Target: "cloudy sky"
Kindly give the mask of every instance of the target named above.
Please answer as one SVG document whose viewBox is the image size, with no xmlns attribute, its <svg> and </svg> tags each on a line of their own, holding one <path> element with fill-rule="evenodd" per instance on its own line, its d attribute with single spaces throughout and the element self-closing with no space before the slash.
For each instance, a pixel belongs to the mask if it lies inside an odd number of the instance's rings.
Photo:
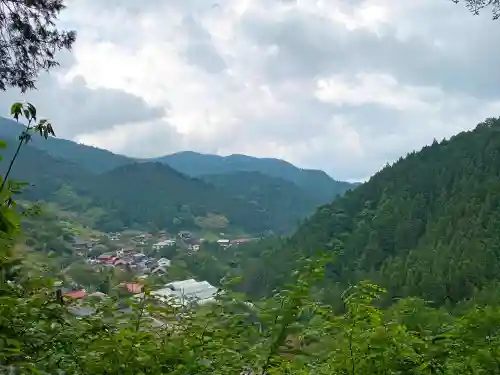
<svg viewBox="0 0 500 375">
<path fill-rule="evenodd" d="M 364 180 L 387 163 L 424 145 L 473 127 L 485 117 L 500 116 L 500 21 L 492 21 L 490 14 L 475 18 L 464 7 L 447 0 L 144 0 L 67 0 L 68 8 L 62 15 L 62 25 L 77 30 L 78 38 L 72 53 L 62 54 L 60 69 L 40 78 L 38 91 L 27 96 L 53 123 L 58 136 L 133 156 L 150 157 L 186 150 L 225 155 L 234 153 L 283 158 L 302 167 L 323 169 L 339 180 Z M 1 110 L 7 114 L 8 103 L 20 98 L 17 92 L 0 93 Z"/>
</svg>

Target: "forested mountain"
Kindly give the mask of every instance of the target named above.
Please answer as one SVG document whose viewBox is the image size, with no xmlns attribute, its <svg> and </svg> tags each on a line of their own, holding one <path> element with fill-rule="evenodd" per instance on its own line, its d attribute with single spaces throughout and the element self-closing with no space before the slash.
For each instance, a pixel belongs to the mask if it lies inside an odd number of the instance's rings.
<svg viewBox="0 0 500 375">
<path fill-rule="evenodd" d="M 33 190 L 34 196 L 45 197 L 48 190 L 53 194 L 64 183 L 80 194 L 89 195 L 94 203 L 110 209 L 111 217 L 106 217 L 116 230 L 121 225 L 142 225 L 153 220 L 146 215 L 154 214 L 158 223 L 164 223 L 176 211 L 171 204 L 184 206 L 183 211 L 173 216 L 177 223 L 185 223 L 187 215 L 192 223 L 206 207 L 222 215 L 232 213 L 231 224 L 244 227 L 247 231 L 258 232 L 270 230 L 276 233 L 289 233 L 295 229 L 300 220 L 312 213 L 317 206 L 328 202 L 356 185 L 334 180 L 322 171 L 304 170 L 278 159 L 262 159 L 239 155 L 224 157 L 187 152 L 179 153 L 156 159 L 137 160 L 96 148 L 57 138 L 45 139 L 34 137 L 26 154 L 21 154 L 23 163 L 27 164 L 23 177 L 35 183 L 31 176 L 36 176 L 39 194 Z M 10 145 L 15 145 L 23 126 L 11 120 L 0 117 L 0 138 L 8 140 Z M 131 192 L 124 189 L 134 189 L 142 173 L 146 173 L 150 183 L 141 185 L 141 192 Z M 161 162 L 164 167 L 154 169 L 158 176 L 153 177 L 150 165 L 138 166 L 142 163 L 149 164 Z M 114 177 L 123 182 L 118 188 L 111 182 Z M 133 208 L 127 203 L 142 204 L 140 209 Z M 49 165 L 59 164 L 49 171 L 42 163 Z M 178 185 L 180 175 L 173 170 L 183 173 L 183 182 Z M 186 205 L 190 206 L 195 212 L 186 213 Z M 186 177 L 202 177 L 209 187 L 200 180 Z M 160 191 L 169 191 L 168 197 L 161 195 Z M 150 199 L 159 198 L 159 204 L 152 203 Z M 192 188 L 177 188 L 185 183 Z M 213 193 L 213 185 L 217 188 L 218 193 Z M 159 185 L 170 183 L 169 187 Z M 206 222 L 201 218 L 197 222 Z M 104 175 L 98 178 L 97 174 Z"/>
<path fill-rule="evenodd" d="M 286 231 L 286 228 L 295 228 L 301 220 L 313 213 L 316 207 L 326 202 L 325 201 L 306 190 L 301 188 L 289 181 L 279 178 L 266 175 L 259 172 L 236 172 L 227 174 L 205 175 L 200 178 L 221 190 L 226 192 L 230 196 L 234 196 L 244 201 L 260 207 L 265 207 L 268 212 L 273 214 L 269 215 L 270 225 L 271 228 L 283 228 L 277 232 Z"/>
<path fill-rule="evenodd" d="M 106 172 L 118 167 L 140 161 L 147 162 L 159 162 L 166 164 L 180 172 L 192 177 L 198 177 L 206 175 L 225 174 L 244 171 L 259 172 L 267 176 L 280 178 L 291 182 L 315 195 L 323 203 L 330 201 L 338 194 L 342 194 L 347 190 L 358 185 L 332 179 L 325 172 L 318 170 L 301 169 L 283 160 L 268 158 L 257 158 L 244 155 L 233 155 L 226 157 L 196 153 L 190 151 L 176 153 L 157 158 L 139 160 L 122 155 L 115 154 L 109 151 L 58 138 L 52 138 L 45 140 L 34 138 L 31 146 L 45 151 L 52 156 L 70 161 L 92 172 L 99 173 Z M 21 125 L 12 120 L 0 117 L 0 139 L 16 139 L 23 129 Z"/>
<path fill-rule="evenodd" d="M 279 233 L 291 232 L 305 215 L 311 213 L 318 202 L 312 199 L 299 188 L 290 182 L 258 174 L 250 175 L 250 179 L 243 179 L 239 176 L 225 175 L 219 179 L 215 176 L 207 177 L 207 181 L 187 176 L 163 164 L 146 162 L 127 164 L 104 173 L 93 173 L 74 163 L 50 155 L 46 152 L 28 145 L 22 148 L 11 177 L 23 181 L 31 181 L 23 193 L 23 198 L 33 200 L 41 199 L 58 203 L 64 208 L 81 214 L 83 220 L 104 230 L 114 231 L 129 227 L 145 228 L 158 227 L 177 229 L 197 228 L 210 230 L 229 229 L 240 229 L 250 233 L 259 234 L 270 230 Z M 9 147 L 3 151 L 4 159 L 0 165 L 5 170 L 18 141 L 14 139 L 7 139 Z"/>
<path fill-rule="evenodd" d="M 195 177 L 207 175 L 224 174 L 228 174 L 236 172 L 258 172 L 265 175 L 279 178 L 293 183 L 311 194 L 316 196 L 320 202 L 325 203 L 335 198 L 337 194 L 342 194 L 347 190 L 354 187 L 355 185 L 345 182 L 335 180 L 322 171 L 316 170 L 301 169 L 283 160 L 270 158 L 259 158 L 242 155 L 232 155 L 225 157 L 214 155 L 201 154 L 195 152 L 187 151 L 172 154 L 155 159 L 167 164 L 183 173 Z"/>
<path fill-rule="evenodd" d="M 89 171 L 99 173 L 111 170 L 120 166 L 132 163 L 133 160 L 125 156 L 112 153 L 112 152 L 94 147 L 76 143 L 68 140 L 57 138 L 50 138 L 46 140 L 41 138 L 34 137 L 30 145 L 35 148 L 45 151 L 50 155 L 54 157 L 67 160 Z M 12 120 L 0 117 L 0 139 L 17 139 L 24 127 Z"/>
<path fill-rule="evenodd" d="M 104 174 L 97 175 L 95 181 L 96 186 L 92 192 L 97 205 L 115 213 L 115 217 L 120 217 L 123 223 L 127 227 L 140 224 L 150 223 L 160 228 L 166 227 L 189 228 L 194 227 L 197 218 L 201 219 L 209 214 L 220 215 L 226 217 L 231 225 L 241 228 L 253 233 L 262 232 L 270 228 L 270 221 L 267 212 L 261 207 L 238 197 L 232 196 L 201 180 L 189 177 L 161 163 L 134 163 L 113 170 Z"/>
<path fill-rule="evenodd" d="M 375 175 L 366 183 L 330 204 L 320 207 L 314 215 L 304 223 L 292 237 L 283 243 L 260 254 L 256 265 L 245 270 L 249 285 L 255 280 L 266 280 L 267 285 L 258 284 L 269 291 L 286 280 L 297 258 L 321 250 L 337 253 L 337 259 L 329 270 L 329 286 L 323 290 L 333 301 L 344 287 L 363 279 L 369 279 L 389 289 L 389 297 L 419 296 L 439 304 L 446 303 L 454 304 L 479 293 L 494 292 L 500 280 L 500 126 L 500 119 L 488 119 L 473 130 L 425 147 L 419 152 L 413 152 Z"/>
</svg>

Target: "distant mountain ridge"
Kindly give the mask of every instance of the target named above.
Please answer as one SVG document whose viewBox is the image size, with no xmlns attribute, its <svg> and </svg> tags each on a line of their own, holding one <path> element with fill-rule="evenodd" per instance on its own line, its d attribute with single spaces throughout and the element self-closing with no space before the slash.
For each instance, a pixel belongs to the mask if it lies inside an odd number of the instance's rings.
<svg viewBox="0 0 500 375">
<path fill-rule="evenodd" d="M 46 140 L 35 136 L 30 143 L 33 147 L 46 152 L 53 157 L 64 159 L 72 162 L 91 172 L 100 173 L 106 172 L 123 165 L 133 163 L 134 159 L 121 155 L 113 153 L 110 151 L 77 143 L 69 140 L 58 138 L 50 138 Z M 6 118 L 0 117 L 0 138 L 12 140 L 16 140 L 23 129 L 21 125 L 14 121 Z M 57 126 L 55 130 L 57 136 Z"/>
<path fill-rule="evenodd" d="M 77 212 L 87 211 L 96 207 L 107 212 L 104 216 L 101 212 L 98 222 L 101 228 L 103 223 L 111 223 L 106 229 L 117 230 L 122 226 L 170 225 L 175 218 L 177 226 L 216 222 L 224 217 L 230 221 L 228 225 L 255 233 L 271 230 L 276 233 L 291 233 L 304 218 L 313 213 L 315 208 L 332 200 L 354 186 L 348 183 L 336 181 L 322 171 L 301 169 L 283 160 L 267 158 L 262 159 L 243 155 L 232 155 L 227 157 L 200 154 L 195 152 L 183 152 L 152 159 L 140 160 L 58 138 L 43 139 L 35 135 L 29 146 L 22 150 L 19 162 L 22 167 L 12 176 L 36 184 L 26 195 L 32 199 L 42 199 L 68 202 L 74 192 L 77 199 L 83 198 L 89 200 L 87 205 L 74 206 L 69 204 L 68 208 Z M 0 118 L 0 138 L 6 140 L 10 146 L 3 154 L 7 160 L 13 150 L 23 126 L 9 119 Z M 64 196 L 57 193 L 63 188 Z"/>
<path fill-rule="evenodd" d="M 51 138 L 44 140 L 35 138 L 32 143 L 33 147 L 45 151 L 52 156 L 70 161 L 94 173 L 104 173 L 118 167 L 137 162 L 158 162 L 166 164 L 180 172 L 192 177 L 198 177 L 206 175 L 225 174 L 236 172 L 258 172 L 272 177 L 276 177 L 289 181 L 306 190 L 311 194 L 316 195 L 321 202 L 326 203 L 348 190 L 357 186 L 356 184 L 335 180 L 323 171 L 299 168 L 284 160 L 271 158 L 260 158 L 244 155 L 236 154 L 228 156 L 205 154 L 189 151 L 180 152 L 155 158 L 138 159 L 114 153 L 109 151 L 59 138 Z M 9 139 L 16 139 L 22 129 L 21 125 L 12 120 L 0 117 L 0 138 Z"/>
<path fill-rule="evenodd" d="M 269 158 L 260 158 L 237 154 L 226 156 L 222 156 L 205 154 L 189 151 L 184 151 L 161 157 L 154 159 L 169 165 L 173 168 L 193 177 L 198 177 L 208 175 L 227 174 L 237 172 L 259 172 L 265 175 L 282 179 L 294 183 L 299 187 L 306 190 L 312 194 L 317 195 L 319 199 L 325 203 L 335 198 L 337 194 L 342 194 L 347 190 L 356 186 L 350 183 L 335 180 L 326 173 L 320 170 L 304 169 L 297 167 L 290 163 L 281 159 Z"/>
</svg>

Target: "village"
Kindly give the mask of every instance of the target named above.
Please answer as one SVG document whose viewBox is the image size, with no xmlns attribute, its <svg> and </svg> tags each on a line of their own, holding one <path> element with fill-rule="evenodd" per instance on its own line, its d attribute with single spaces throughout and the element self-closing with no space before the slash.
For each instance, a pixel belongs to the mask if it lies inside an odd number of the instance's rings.
<svg viewBox="0 0 500 375">
<path fill-rule="evenodd" d="M 221 249 L 229 251 L 234 247 L 258 238 L 235 238 L 231 239 L 223 237 L 210 241 L 198 237 L 195 233 L 188 231 L 181 231 L 177 233 L 170 233 L 165 230 L 161 230 L 156 233 L 144 233 L 128 232 L 107 233 L 98 237 L 83 238 L 76 236 L 72 238 L 72 247 L 78 262 L 84 262 L 94 272 L 122 272 L 131 275 L 131 279 L 118 285 L 123 297 L 143 297 L 144 288 L 153 278 L 156 282 L 154 288 L 149 294 L 159 301 L 173 303 L 183 307 L 194 304 L 202 304 L 213 301 L 218 291 L 217 287 L 204 280 L 196 280 L 192 278 L 173 280 L 169 272 L 173 265 L 172 256 L 177 252 L 181 252 L 187 256 L 191 256 L 205 246 L 215 246 Z M 93 313 L 94 309 L 84 306 L 87 300 L 96 298 L 103 299 L 108 297 L 107 291 L 95 287 L 65 282 L 59 284 L 63 297 L 70 302 L 72 312 L 78 316 L 85 316 Z M 163 285 L 157 285 L 157 280 L 167 280 Z"/>
</svg>

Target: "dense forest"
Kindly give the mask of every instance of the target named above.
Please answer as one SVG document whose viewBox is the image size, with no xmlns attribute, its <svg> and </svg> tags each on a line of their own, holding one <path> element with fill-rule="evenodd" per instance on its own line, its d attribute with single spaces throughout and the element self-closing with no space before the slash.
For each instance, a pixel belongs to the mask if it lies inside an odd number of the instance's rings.
<svg viewBox="0 0 500 375">
<path fill-rule="evenodd" d="M 488 119 L 473 130 L 433 144 L 386 167 L 367 182 L 338 199 L 321 207 L 289 238 L 270 238 L 229 251 L 214 247 L 184 260 L 209 279 L 226 274 L 219 284 L 219 292 L 212 303 L 181 305 L 153 298 L 154 283 L 145 281 L 142 293 L 135 296 L 100 293 L 82 301 L 62 294 L 63 274 L 57 268 L 66 251 L 56 252 L 56 267 L 46 253 L 53 247 L 64 250 L 64 244 L 53 240 L 72 236 L 79 215 L 67 211 L 67 220 L 40 211 L 36 205 L 18 199 L 30 196 L 48 200 L 55 194 L 76 206 L 90 204 L 94 178 L 102 179 L 108 212 L 124 209 L 109 180 L 119 182 L 136 205 L 140 206 L 138 188 L 123 185 L 132 183 L 148 185 L 156 181 L 158 171 L 170 173 L 180 185 L 191 178 L 160 163 L 118 164 L 99 176 L 85 168 L 29 146 L 31 142 L 49 142 L 55 131 L 49 122 L 38 120 L 33 104 L 14 103 L 10 114 L 15 118 L 24 117 L 29 123 L 14 151 L 1 141 L 4 172 L 0 181 L 0 374 L 211 375 L 235 375 L 407 375 L 500 374 L 500 309 L 496 271 L 500 254 L 498 228 L 500 216 L 500 119 Z M 61 0 L 47 1 L 5 1 L 0 6 L 0 28 L 9 32 L 11 43 L 0 43 L 0 91 L 12 86 L 23 90 L 34 89 L 38 71 L 55 67 L 54 52 L 70 48 L 76 37 L 72 31 L 58 29 L 55 22 L 64 5 Z M 491 5 L 497 19 L 499 7 L 497 1 L 465 1 L 473 13 Z M 263 200 L 260 192 L 242 192 L 238 183 L 226 187 L 246 199 Z M 104 285 L 111 272 L 95 272 Z M 72 277 L 85 277 L 86 269 L 81 267 Z M 88 213 L 80 218 L 89 224 L 92 216 Z M 74 187 L 63 184 L 74 177 Z M 161 185 L 158 196 L 167 193 Z"/>
<path fill-rule="evenodd" d="M 301 169 L 283 160 L 270 158 L 257 158 L 244 155 L 232 155 L 224 157 L 216 155 L 207 155 L 194 152 L 181 152 L 157 158 L 156 160 L 169 165 L 173 168 L 193 177 L 218 176 L 229 178 L 229 176 L 239 172 L 257 172 L 263 175 L 276 178 L 287 181 L 307 192 L 313 197 L 323 203 L 328 202 L 335 198 L 336 196 L 357 185 L 341 181 L 337 181 L 333 179 L 324 172 L 319 170 Z"/>
<path fill-rule="evenodd" d="M 95 219 L 95 226 L 106 231 L 115 231 L 124 228 L 153 228 L 219 230 L 221 226 L 206 218 L 221 216 L 227 224 L 221 228 L 227 231 L 243 231 L 257 236 L 266 233 L 289 234 L 294 230 L 300 221 L 313 212 L 316 207 L 331 200 L 355 185 L 335 181 L 322 172 L 302 170 L 290 164 L 272 159 L 271 163 L 277 163 L 273 173 L 278 173 L 281 165 L 285 166 L 288 180 L 259 172 L 238 172 L 238 166 L 217 175 L 205 175 L 189 176 L 155 159 L 148 161 L 138 161 L 98 149 L 55 138 L 44 140 L 34 138 L 18 157 L 18 162 L 21 167 L 15 170 L 13 177 L 22 180 L 29 180 L 33 187 L 24 191 L 25 199 L 54 201 L 61 204 L 63 209 L 70 209 L 88 217 L 89 212 Z M 24 128 L 15 122 L 4 120 L 4 126 L 0 130 L 10 147 L 6 148 L 4 166 L 15 151 L 16 139 Z M 320 190 L 296 184 L 290 180 L 311 173 L 318 173 L 323 184 L 318 185 Z M 247 158 L 265 171 L 268 161 L 255 158 Z M 245 168 L 251 168 L 254 164 L 246 162 Z M 197 166 L 198 159 L 191 163 Z M 191 164 L 187 163 L 181 170 Z"/>
<path fill-rule="evenodd" d="M 320 207 L 314 215 L 305 221 L 291 238 L 279 241 L 254 258 L 255 265 L 242 271 L 250 287 L 255 279 L 259 287 L 258 294 L 262 292 L 262 279 L 269 282 L 264 288 L 269 292 L 286 281 L 296 259 L 312 255 L 318 250 L 334 253 L 337 260 L 328 269 L 328 287 L 323 292 L 331 300 L 337 299 L 344 288 L 365 279 L 370 279 L 388 289 L 387 302 L 409 296 L 418 296 L 438 305 L 446 304 L 455 305 L 463 300 L 489 294 L 491 299 L 495 299 L 500 263 L 500 239 L 498 232 L 500 221 L 500 119 L 491 118 L 478 125 L 475 130 L 461 133 L 449 139 L 434 143 L 397 161 L 375 175 L 366 183 L 330 204 Z"/>
</svg>

